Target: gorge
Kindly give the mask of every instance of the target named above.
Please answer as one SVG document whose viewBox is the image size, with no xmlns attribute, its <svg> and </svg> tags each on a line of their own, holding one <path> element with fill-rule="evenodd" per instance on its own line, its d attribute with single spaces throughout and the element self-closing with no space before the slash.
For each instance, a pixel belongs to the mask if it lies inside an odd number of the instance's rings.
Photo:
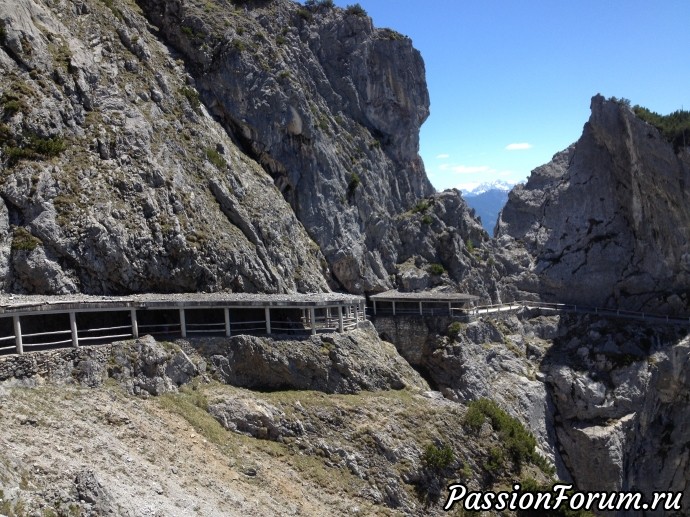
<svg viewBox="0 0 690 517">
<path fill-rule="evenodd" d="M 388 290 L 446 290 L 477 295 L 486 304 L 525 300 L 569 303 L 687 317 L 690 275 L 688 189 L 690 155 L 623 102 L 595 95 L 582 137 L 512 190 L 491 239 L 457 190 L 434 192 L 419 155 L 419 128 L 430 112 L 422 57 L 405 35 L 376 27 L 363 11 L 317 2 L 302 5 L 288 0 L 0 0 L 0 303 L 6 307 L 38 296 L 125 296 L 144 293 L 346 293 L 368 296 Z M 499 489 L 514 480 L 546 485 L 559 477 L 583 490 L 678 491 L 690 505 L 688 436 L 689 348 L 686 325 L 654 325 L 592 315 L 551 314 L 529 309 L 466 321 L 413 318 L 398 332 L 411 342 L 394 346 L 381 339 L 381 321 L 364 322 L 354 331 L 295 339 L 247 335 L 167 341 L 144 336 L 126 342 L 0 358 L 0 512 L 9 515 L 114 515 L 357 514 L 441 515 L 446 483 L 461 479 L 476 489 Z M 504 436 L 487 420 L 475 430 L 467 422 L 468 406 L 489 398 L 537 437 L 537 452 L 516 462 Z M 448 447 L 453 458 L 444 464 L 435 453 Z"/>
</svg>

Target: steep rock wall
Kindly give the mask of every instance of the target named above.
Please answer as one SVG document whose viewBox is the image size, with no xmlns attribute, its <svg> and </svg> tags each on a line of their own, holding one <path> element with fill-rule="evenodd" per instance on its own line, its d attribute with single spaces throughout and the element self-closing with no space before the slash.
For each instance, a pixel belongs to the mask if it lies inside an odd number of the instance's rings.
<svg viewBox="0 0 690 517">
<path fill-rule="evenodd" d="M 545 385 L 552 400 L 557 444 L 565 464 L 580 490 L 640 490 L 651 500 L 654 491 L 681 491 L 685 507 L 690 497 L 690 456 L 687 449 L 687 439 L 690 428 L 688 408 L 690 345 L 686 328 L 656 327 L 621 321 L 571 316 L 562 318 L 558 336 L 542 361 L 541 369 L 545 374 Z M 676 515 L 668 512 L 658 511 L 649 515 Z"/>
<path fill-rule="evenodd" d="M 418 129 L 429 113 L 429 97 L 426 87 L 423 61 L 409 39 L 389 29 L 375 29 L 368 16 L 323 6 L 309 9 L 291 1 L 249 2 L 237 7 L 218 2 L 140 0 L 140 4 L 168 42 L 183 53 L 203 99 L 239 143 L 269 171 L 283 195 L 325 255 L 338 282 L 350 292 L 376 291 L 391 287 L 399 257 L 399 234 L 390 216 L 410 209 L 418 200 L 433 193 L 418 154 Z"/>
<path fill-rule="evenodd" d="M 96 294 L 161 291 L 233 290 L 254 292 L 317 291 L 327 289 L 327 271 L 323 256 L 262 168 L 238 149 L 220 125 L 212 120 L 201 103 L 184 68 L 159 39 L 136 5 L 127 2 L 18 0 L 0 2 L 0 97 L 1 101 L 0 142 L 0 287 L 8 291 L 52 294 L 78 291 Z"/>
<path fill-rule="evenodd" d="M 514 188 L 499 219 L 497 230 L 498 238 L 509 237 L 521 241 L 536 260 L 532 270 L 538 280 L 524 287 L 548 300 L 643 310 L 685 313 L 688 305 L 687 290 L 690 285 L 690 257 L 686 244 L 690 238 L 690 221 L 687 208 L 690 190 L 687 180 L 690 170 L 690 152 L 682 147 L 677 153 L 655 128 L 637 117 L 626 104 L 595 96 L 591 103 L 592 114 L 578 142 L 555 156 L 552 162 L 534 170 L 526 185 Z"/>
</svg>

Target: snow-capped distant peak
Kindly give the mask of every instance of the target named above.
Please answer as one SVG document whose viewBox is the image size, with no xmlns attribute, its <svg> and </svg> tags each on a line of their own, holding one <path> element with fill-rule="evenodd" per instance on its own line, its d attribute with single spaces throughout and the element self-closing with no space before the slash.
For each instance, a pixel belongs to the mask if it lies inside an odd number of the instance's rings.
<svg viewBox="0 0 690 517">
<path fill-rule="evenodd" d="M 502 180 L 494 180 L 496 181 L 482 183 L 476 186 L 461 189 L 462 196 L 476 196 L 492 190 L 497 190 L 507 192 L 511 190 L 516 183 Z"/>
</svg>

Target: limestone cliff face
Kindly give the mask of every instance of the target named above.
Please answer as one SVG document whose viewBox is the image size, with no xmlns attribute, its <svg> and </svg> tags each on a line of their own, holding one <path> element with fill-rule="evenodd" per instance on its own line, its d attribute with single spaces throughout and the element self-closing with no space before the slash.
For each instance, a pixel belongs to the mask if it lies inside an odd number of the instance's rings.
<svg viewBox="0 0 690 517">
<path fill-rule="evenodd" d="M 252 292 L 318 291 L 327 289 L 325 259 L 260 165 L 244 154 L 201 104 L 181 60 L 177 60 L 159 39 L 136 5 L 128 2 L 14 0 L 0 2 L 0 177 L 0 288 L 11 291 L 54 294 L 67 292 L 110 293 L 153 291 L 189 291 L 228 289 Z M 260 103 L 260 95 L 246 94 Z"/>
<path fill-rule="evenodd" d="M 22 0 L 18 2 L 0 1 L 0 174 L 0 288 L 8 291 L 51 294 L 75 292 L 114 294 L 131 292 L 221 290 L 273 292 L 322 290 L 336 287 L 359 293 L 398 287 L 414 289 L 446 285 L 490 296 L 480 268 L 488 252 L 471 251 L 489 240 L 457 192 L 434 193 L 417 152 L 419 128 L 430 112 L 422 59 L 409 39 L 391 30 L 374 28 L 371 19 L 355 9 L 308 7 L 286 0 L 226 3 L 219 1 L 127 2 Z"/>
<path fill-rule="evenodd" d="M 684 330 L 660 327 L 654 328 L 641 324 L 584 317 L 567 317 L 561 321 L 560 334 L 542 362 L 541 368 L 546 375 L 545 384 L 552 401 L 556 440 L 565 465 L 579 487 L 584 490 L 640 490 L 650 499 L 654 491 L 674 491 L 683 493 L 684 508 L 690 496 L 690 459 L 687 449 L 687 438 L 690 428 L 688 413 L 690 343 Z M 652 515 L 669 515 L 660 510 Z"/>
<path fill-rule="evenodd" d="M 627 105 L 595 96 L 591 103 L 592 114 L 578 142 L 555 156 L 552 162 L 534 170 L 526 185 L 515 187 L 500 217 L 497 229 L 499 238 L 508 237 L 522 241 L 535 260 L 531 285 L 524 285 L 525 290 L 539 293 L 544 298 L 558 301 L 643 310 L 686 313 L 688 305 L 687 290 L 690 285 L 690 256 L 686 245 L 690 237 L 690 214 L 687 209 L 690 192 L 687 180 L 690 170 L 690 154 L 687 149 L 675 150 L 655 128 L 638 118 Z"/>
<path fill-rule="evenodd" d="M 237 3 L 237 7 L 220 2 L 140 0 L 140 4 L 163 38 L 182 53 L 204 102 L 240 145 L 268 171 L 313 239 L 319 244 L 338 282 L 350 292 L 376 291 L 389 288 L 400 259 L 399 235 L 391 216 L 408 210 L 421 198 L 434 193 L 418 154 L 418 131 L 430 110 L 422 58 L 407 38 L 391 30 L 374 28 L 368 16 L 326 6 L 307 8 L 288 0 Z"/>
</svg>

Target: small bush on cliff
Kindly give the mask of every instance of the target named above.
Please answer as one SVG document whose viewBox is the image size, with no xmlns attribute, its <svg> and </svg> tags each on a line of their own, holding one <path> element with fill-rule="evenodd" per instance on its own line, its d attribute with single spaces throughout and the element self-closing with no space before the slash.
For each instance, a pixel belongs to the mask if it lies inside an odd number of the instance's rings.
<svg viewBox="0 0 690 517">
<path fill-rule="evenodd" d="M 459 335 L 464 329 L 464 327 L 462 323 L 456 321 L 450 324 L 447 329 L 447 335 L 452 339 L 456 339 Z M 481 421 L 479 425 L 481 426 Z M 483 420 L 483 415 L 482 418 Z"/>
<path fill-rule="evenodd" d="M 201 112 L 201 104 L 200 97 L 198 92 L 192 88 L 185 86 L 180 89 L 180 93 L 187 99 L 190 105 L 194 111 L 200 114 Z"/>
<path fill-rule="evenodd" d="M 452 449 L 450 446 L 446 445 L 439 447 L 433 444 L 428 444 L 425 450 L 422 460 L 427 467 L 437 470 L 442 470 L 450 467 L 454 460 L 454 454 Z"/>
<path fill-rule="evenodd" d="M 300 8 L 297 11 L 298 16 L 307 21 L 311 21 L 313 17 L 311 13 L 308 9 Z"/>
<path fill-rule="evenodd" d="M 30 233 L 29 231 L 22 227 L 18 227 L 14 229 L 12 242 L 11 245 L 11 249 L 15 251 L 32 251 L 43 244 L 41 240 Z"/>
<path fill-rule="evenodd" d="M 306 0 L 304 5 L 309 8 L 313 10 L 324 9 L 329 9 L 334 7 L 335 5 L 333 0 Z"/>
<path fill-rule="evenodd" d="M 425 199 L 420 201 L 411 209 L 412 213 L 426 213 L 429 208 L 431 203 L 428 199 Z"/>
<path fill-rule="evenodd" d="M 16 93 L 12 92 L 5 92 L 0 99 L 0 104 L 2 107 L 4 117 L 8 118 L 15 114 L 15 113 L 28 111 L 28 107 L 25 101 L 19 97 Z"/>
<path fill-rule="evenodd" d="M 205 151 L 206 157 L 216 168 L 220 170 L 224 170 L 227 166 L 227 162 L 223 156 L 215 149 L 211 148 L 207 148 Z"/>
<path fill-rule="evenodd" d="M 345 10 L 346 14 L 351 15 L 359 16 L 362 17 L 366 17 L 367 13 L 365 9 L 358 3 L 352 5 L 348 5 L 346 9 Z"/>
<path fill-rule="evenodd" d="M 672 143 L 675 151 L 677 152 L 682 148 L 690 145 L 690 111 L 678 110 L 668 115 L 661 115 L 646 108 L 637 105 L 633 107 L 634 113 L 640 118 L 657 128 L 661 133 L 665 139 Z"/>
<path fill-rule="evenodd" d="M 445 269 L 442 264 L 434 263 L 433 263 L 428 265 L 427 270 L 430 274 L 435 275 L 441 275 L 445 273 Z"/>
<path fill-rule="evenodd" d="M 416 488 L 416 491 L 419 498 L 427 503 L 436 502 L 439 498 L 448 478 L 453 475 L 456 468 L 455 454 L 450 446 L 445 444 L 436 445 L 431 443 L 426 446 L 423 454 L 421 458 L 421 468 L 419 474 L 419 481 Z"/>
<path fill-rule="evenodd" d="M 3 145 L 3 151 L 7 160 L 8 166 L 13 166 L 21 160 L 36 160 L 47 159 L 61 154 L 66 148 L 66 144 L 62 137 L 58 136 L 50 138 L 40 137 L 34 134 L 6 135 L 4 130 L 8 127 L 3 125 L 0 131 L 0 140 Z"/>
<path fill-rule="evenodd" d="M 513 462 L 516 471 L 520 471 L 522 465 L 526 462 L 530 462 L 540 466 L 545 466 L 545 462 L 536 451 L 536 439 L 517 419 L 511 416 L 498 406 L 494 401 L 484 398 L 470 402 L 465 418 L 465 426 L 470 430 L 477 433 L 487 418 L 503 443 Z"/>
</svg>

